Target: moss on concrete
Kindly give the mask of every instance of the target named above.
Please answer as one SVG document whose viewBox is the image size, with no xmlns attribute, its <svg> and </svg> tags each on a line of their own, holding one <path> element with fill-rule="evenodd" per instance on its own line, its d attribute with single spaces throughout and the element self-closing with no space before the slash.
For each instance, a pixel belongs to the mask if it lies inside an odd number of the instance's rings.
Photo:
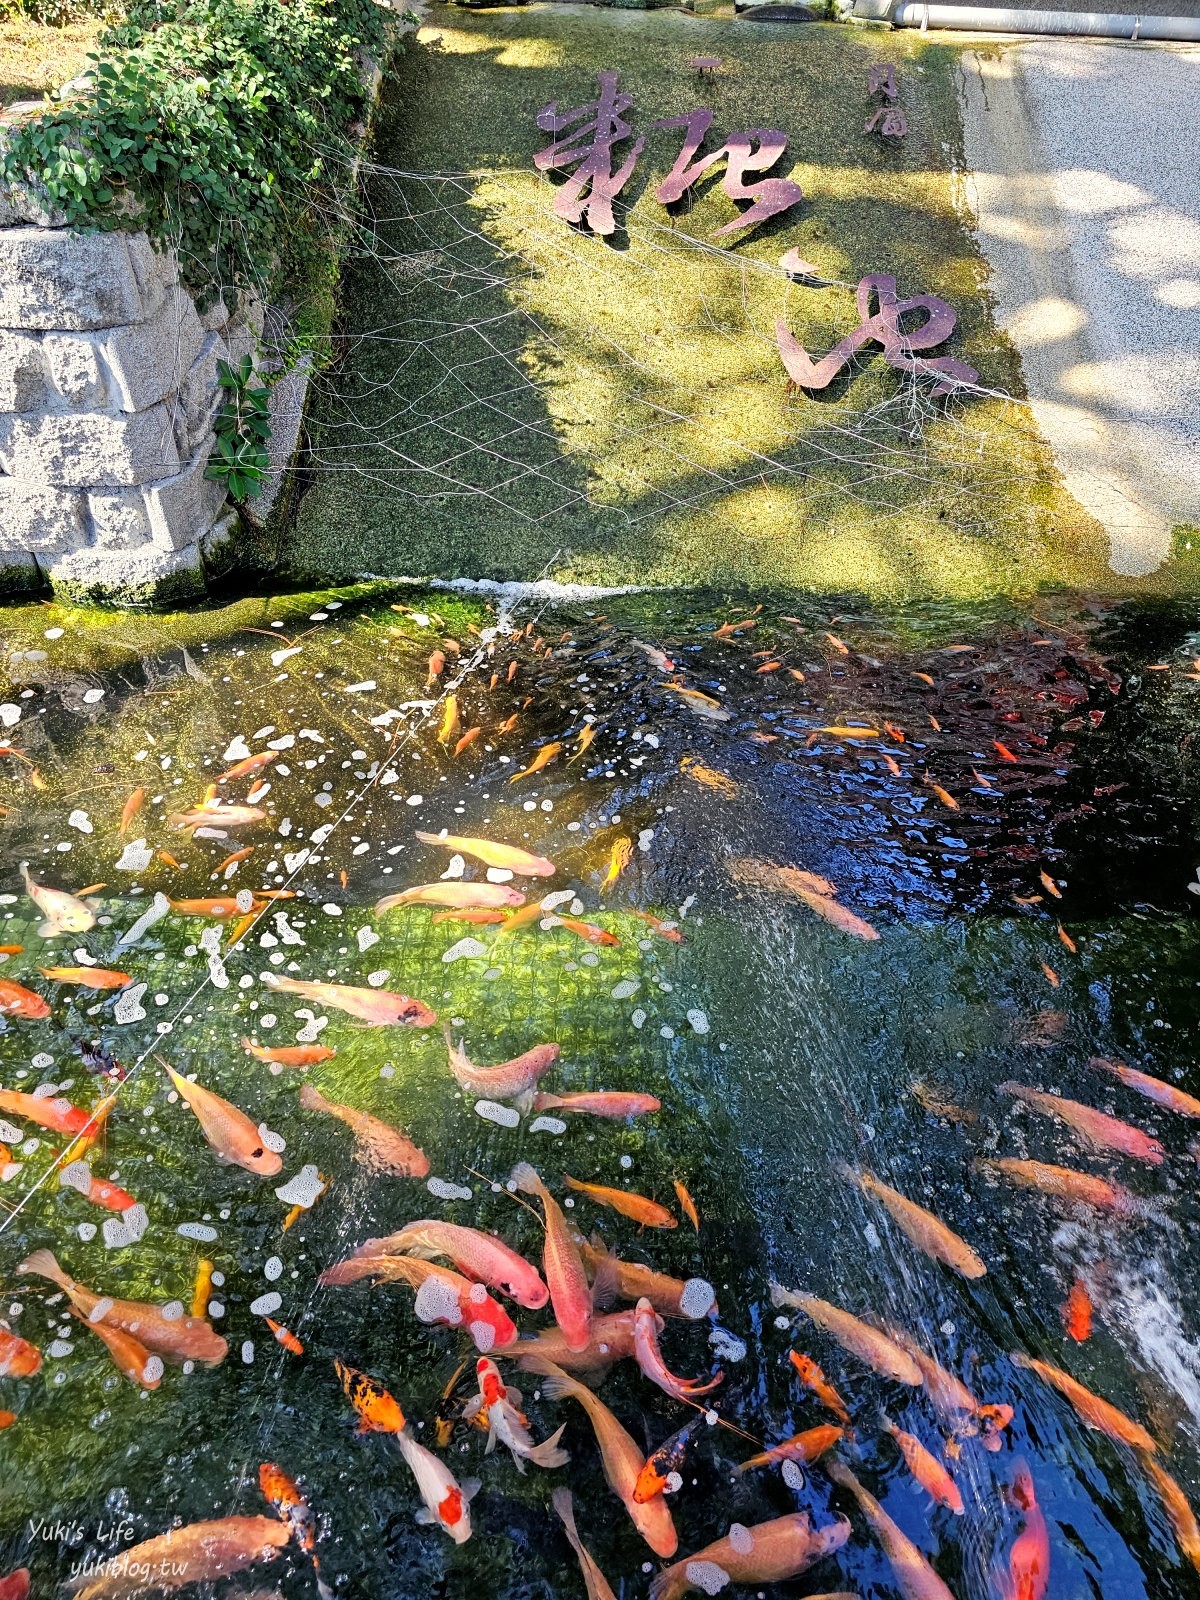
<svg viewBox="0 0 1200 1600">
<path fill-rule="evenodd" d="M 457 192 L 378 175 L 367 196 L 379 247 L 410 259 L 360 258 L 345 287 L 346 358 L 314 410 L 313 484 L 281 553 L 285 569 L 306 580 L 367 572 L 531 578 L 547 570 L 578 581 L 787 585 L 888 597 L 1022 593 L 1049 586 L 1124 588 L 1107 569 L 1104 533 L 1058 485 L 1047 450 L 1021 401 L 990 397 L 906 412 L 902 379 L 876 354 L 819 400 L 788 394 L 772 335 L 781 312 L 809 350 L 821 354 L 857 322 L 852 286 L 866 273 L 892 272 L 904 294 L 938 293 L 960 313 L 948 352 L 969 360 L 997 394 L 1020 395 L 1020 364 L 989 316 L 985 272 L 955 195 L 959 131 L 954 48 L 919 37 L 829 26 L 784 27 L 694 16 L 540 5 L 482 12 L 437 8 L 387 91 L 376 159 L 403 172 L 472 174 L 452 219 L 439 204 Z M 617 68 L 648 144 L 630 189 L 630 230 L 609 243 L 577 233 L 551 214 L 553 187 L 534 172 L 535 110 L 552 99 L 567 107 L 592 98 L 598 69 Z M 649 125 L 707 102 L 721 131 L 775 124 L 791 138 L 782 167 L 804 186 L 805 204 L 719 255 L 702 247 L 735 210 L 714 177 L 674 221 L 652 196 L 677 154 L 680 134 Z M 894 60 L 911 133 L 897 149 L 864 134 L 867 64 Z M 774 269 L 782 250 L 793 246 L 835 283 L 826 289 L 797 286 Z M 462 261 L 486 262 L 510 283 L 463 282 Z M 687 60 L 697 52 L 721 56 L 724 69 L 699 83 Z M 500 409 L 480 409 L 471 392 L 512 391 Z M 462 246 L 463 227 L 483 233 L 485 245 Z"/>
</svg>

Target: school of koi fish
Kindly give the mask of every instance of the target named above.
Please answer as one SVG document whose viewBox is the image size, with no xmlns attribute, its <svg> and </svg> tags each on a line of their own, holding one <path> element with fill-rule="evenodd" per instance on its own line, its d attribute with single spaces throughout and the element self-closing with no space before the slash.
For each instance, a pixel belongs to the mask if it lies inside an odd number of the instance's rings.
<svg viewBox="0 0 1200 1600">
<path fill-rule="evenodd" d="M 885 1301 L 843 1303 L 835 1285 L 764 1280 L 753 1300 L 729 1298 L 726 1261 L 705 1261 L 714 1192 L 675 1163 L 659 1131 L 674 1112 L 671 1074 L 633 1084 L 616 1059 L 580 1066 L 518 1009 L 501 1019 L 486 997 L 471 1014 L 430 982 L 405 993 L 386 981 L 405 955 L 364 976 L 361 958 L 416 925 L 437 945 L 437 968 L 496 972 L 501 950 L 535 966 L 566 950 L 571 973 L 685 944 L 704 927 L 691 905 L 634 904 L 630 886 L 660 824 L 631 826 L 643 762 L 661 743 L 639 731 L 619 815 L 611 798 L 595 832 L 510 788 L 545 772 L 613 779 L 617 716 L 526 739 L 542 671 L 603 660 L 608 642 L 585 656 L 571 629 L 499 618 L 456 639 L 436 612 L 395 605 L 409 632 L 432 642 L 412 726 L 432 733 L 420 750 L 496 797 L 490 834 L 450 831 L 466 807 L 417 792 L 399 710 L 357 719 L 357 790 L 325 800 L 326 821 L 289 855 L 265 831 L 296 841 L 279 789 L 298 767 L 295 734 L 223 728 L 202 738 L 202 786 L 168 771 L 96 794 L 69 821 L 103 871 L 136 873 L 140 899 L 76 877 L 71 851 L 25 829 L 2 903 L 19 930 L 0 973 L 0 1274 L 7 1311 L 0 1328 L 0 1464 L 67 1362 L 94 1355 L 151 1407 L 179 1385 L 217 1383 L 231 1354 L 233 1283 L 208 1255 L 197 1259 L 189 1299 L 123 1298 L 122 1251 L 145 1274 L 178 1267 L 179 1236 L 208 1248 L 220 1231 L 138 1199 L 160 1124 L 223 1186 L 223 1225 L 261 1188 L 275 1221 L 249 1229 L 240 1264 L 269 1247 L 266 1282 L 287 1287 L 280 1251 L 341 1196 L 337 1249 L 295 1255 L 291 1290 L 237 1296 L 280 1372 L 296 1363 L 306 1391 L 341 1399 L 344 1432 L 431 1542 L 495 1538 L 472 1514 L 532 1469 L 551 1476 L 532 1513 L 578 1565 L 560 1570 L 554 1593 L 674 1599 L 820 1578 L 822 1599 L 1054 1600 L 1053 1528 L 1022 1411 L 1051 1402 L 1106 1442 L 1161 1507 L 1179 1570 L 1200 1574 L 1200 1528 L 1161 1436 L 1070 1371 L 1105 1314 L 1105 1275 L 1091 1264 L 1110 1229 L 1174 1229 L 1171 1188 L 1146 1190 L 1157 1174 L 1200 1158 L 1200 1097 L 1114 1055 L 1088 1057 L 1089 1097 L 1064 1094 L 1050 1068 L 1008 1077 L 970 1102 L 929 1077 L 910 1084 L 921 1119 L 959 1142 L 959 1192 L 1027 1199 L 1019 1227 L 1030 1236 L 1067 1229 L 1082 1263 L 1062 1300 L 1058 1350 L 1011 1348 L 1003 1394 L 983 1392 Z M 1052 779 L 1055 747 L 1015 697 L 989 750 L 972 749 L 966 790 L 937 761 L 938 714 L 922 729 L 840 703 L 813 680 L 882 664 L 828 627 L 757 610 L 713 625 L 702 645 L 739 652 L 737 671 L 784 685 L 751 717 L 674 642 L 631 642 L 684 741 L 671 776 L 715 806 L 737 802 L 747 777 L 687 731 L 734 722 L 747 749 L 780 742 L 911 781 L 917 805 L 950 814 Z M 31 1562 L 0 1578 L 0 1600 L 61 1592 L 86 1600 L 169 1593 L 289 1560 L 282 1587 L 239 1594 L 360 1594 L 304 1458 L 231 1463 L 231 1490 L 259 1497 L 255 1509 L 176 1525 L 66 1568 Z M 859 1152 L 824 1175 L 904 1257 L 908 1293 L 954 1302 L 965 1320 L 996 1271 L 989 1226 L 952 1225 L 898 1178 L 848 1106 Z M 727 850 L 718 860 L 727 893 L 850 950 L 888 945 L 885 919 L 814 865 Z M 368 1095 L 360 1065 L 381 1039 L 406 1051 L 488 1125 L 493 1171 L 482 1172 L 418 1133 L 418 1117 L 379 1114 L 397 1070 L 388 1062 Z M 333 845 L 386 793 L 430 825 L 392 829 L 403 864 L 336 958 L 306 952 L 305 910 L 343 919 L 368 850 L 361 836 L 339 870 Z M 1038 847 L 1016 851 L 985 891 L 1046 932 L 1062 955 L 1032 962 L 1027 982 L 1053 998 L 1086 935 L 1070 928 L 1071 882 Z M 332 1298 L 420 1325 L 426 1356 L 417 1369 L 366 1358 L 344 1336 L 330 1344 L 321 1307 Z M 137 1021 L 169 928 L 182 929 L 197 986 L 131 1057 L 118 1029 Z M 14 701 L 4 796 L 9 827 L 33 804 L 41 830 L 56 787 Z M 804 1417 L 786 1438 L 738 1372 L 751 1336 Z M 219 1059 L 175 1054 L 203 993 L 241 1006 Z M 979 646 L 930 649 L 910 678 L 933 691 L 949 667 L 977 692 Z M 1107 661 L 1061 630 L 1053 640 L 1097 691 L 1115 702 L 1124 686 Z M 1103 721 L 1060 667 L 1042 704 L 1084 732 Z M 886 1504 L 880 1463 L 913 1485 L 929 1539 Z M 1021 1043 L 1048 1062 L 1067 1018 L 1037 1004 Z M 721 1501 L 757 1480 L 774 1513 L 742 1522 Z M 621 1503 L 623 1566 L 605 1571 L 592 1550 Z M 844 1563 L 864 1543 L 878 1548 L 878 1580 L 846 1588 Z M 296 1007 L 292 1040 L 274 1043 L 271 1005 Z M 580 1460 L 599 1465 L 614 1503 L 596 1499 Z M 1040 1128 L 1055 1140 L 1055 1161 L 1027 1154 Z M 27 1338 L 40 1302 L 53 1339 Z M 493 1041 L 517 1027 L 523 1047 L 510 1056 Z M 710 1019 L 693 1006 L 689 1026 L 703 1046 Z M 621 1139 L 636 1129 L 644 1181 Z M 570 1157 L 546 1151 L 570 1132 Z M 271 666 L 302 653 L 290 640 Z"/>
</svg>

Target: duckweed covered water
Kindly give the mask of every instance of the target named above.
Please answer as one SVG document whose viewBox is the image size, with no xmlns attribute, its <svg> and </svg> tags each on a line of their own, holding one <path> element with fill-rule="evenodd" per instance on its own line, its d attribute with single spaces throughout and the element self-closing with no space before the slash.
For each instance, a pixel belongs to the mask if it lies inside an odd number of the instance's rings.
<svg viewBox="0 0 1200 1600">
<path fill-rule="evenodd" d="M 567 1467 L 523 1474 L 464 1422 L 442 1454 L 459 1479 L 481 1478 L 467 1545 L 416 1522 L 417 1488 L 390 1437 L 356 1434 L 333 1357 L 380 1377 L 428 1445 L 442 1393 L 461 1362 L 460 1405 L 475 1391 L 467 1335 L 419 1321 L 403 1284 L 319 1288 L 318 1274 L 363 1241 L 429 1215 L 493 1231 L 540 1262 L 540 1225 L 502 1186 L 516 1160 L 532 1161 L 582 1229 L 622 1255 L 715 1286 L 719 1315 L 667 1324 L 661 1345 L 674 1372 L 726 1375 L 671 1503 L 683 1557 L 730 1531 L 801 1508 L 821 1527 L 849 1515 L 851 1541 L 780 1593 L 902 1593 L 853 1500 L 816 1465 L 729 1475 L 754 1450 L 830 1420 L 787 1365 L 790 1348 L 812 1355 L 848 1402 L 855 1426 L 838 1451 L 959 1597 L 1004 1596 L 1010 1548 L 1026 1520 L 1010 1489 L 1024 1461 L 1048 1527 L 1052 1597 L 1187 1597 L 1198 1581 L 1140 1459 L 1094 1430 L 1009 1351 L 1052 1361 L 1147 1427 L 1187 1495 L 1200 1491 L 1194 1129 L 1087 1064 L 1102 1055 L 1200 1093 L 1191 1044 L 1196 1015 L 1194 710 L 1198 619 L 1182 609 L 1041 604 L 1037 614 L 932 610 L 898 619 L 801 603 L 626 596 L 585 603 L 392 590 L 283 600 L 185 620 L 187 647 L 159 647 L 45 607 L 10 614 L 0 764 L 0 943 L 15 947 L 0 972 L 51 1001 L 49 1019 L 8 1018 L 0 1038 L 0 1086 L 92 1104 L 124 1075 L 90 1170 L 133 1195 L 145 1214 L 104 1211 L 56 1175 L 63 1137 L 7 1115 L 0 1237 L 0 1314 L 44 1353 L 39 1375 L 0 1383 L 0 1570 L 29 1566 L 37 1596 L 179 1522 L 270 1512 L 257 1487 L 261 1461 L 297 1476 L 318 1517 L 321 1575 L 337 1595 L 529 1598 L 583 1594 L 581 1574 L 548 1502 L 555 1484 L 570 1485 L 583 1537 L 620 1597 L 643 1595 L 659 1566 L 604 1483 L 584 1414 L 514 1371 L 536 1439 L 566 1422 Z M 487 1065 L 552 1039 L 563 1053 L 542 1088 L 649 1091 L 663 1110 L 630 1123 L 481 1110 L 452 1080 L 439 1028 L 375 1028 L 263 985 L 269 972 L 398 991 L 424 1000 Z M 168 1368 L 152 1394 L 127 1380 L 50 1284 L 15 1270 L 39 1247 L 97 1293 L 191 1306 L 202 1261 L 213 1264 L 208 1310 L 230 1353 L 214 1370 Z M 771 1280 L 903 1326 L 986 1403 L 1015 1409 L 997 1452 L 949 1434 L 925 1392 L 887 1383 L 769 1295 Z M 483 879 L 484 867 L 415 840 L 414 830 L 496 838 L 552 858 L 555 877 L 513 881 L 550 911 L 514 930 L 435 919 L 436 907 L 372 913 L 376 899 L 421 882 Z M 284 1146 L 277 1178 L 218 1164 L 158 1057 L 245 1110 Z M 1026 1156 L 1119 1181 L 1146 1202 L 1144 1218 L 1125 1224 L 996 1183 L 972 1162 Z M 1160 1167 L 1088 1152 L 1061 1126 L 998 1091 L 1010 1079 L 1100 1107 L 1162 1138 Z M 841 1172 L 847 1163 L 872 1171 L 952 1226 L 988 1263 L 987 1277 L 966 1283 L 918 1251 Z M 430 1158 L 429 1181 L 372 1174 L 353 1159 L 349 1129 L 298 1105 L 302 1082 L 405 1130 Z M 624 1361 L 601 1385 L 601 1395 L 644 1449 L 679 1430 L 689 1414 Z M 696 1199 L 701 1229 L 647 1230 L 564 1189 L 563 1172 L 677 1205 L 675 1179 Z M 963 1517 L 932 1505 L 879 1427 L 881 1409 L 947 1463 L 965 1499 Z M 98 922 L 89 932 L 44 940 L 17 868 L 27 860 L 35 880 L 89 895 Z M 275 760 L 217 792 L 267 813 L 250 827 L 170 827 L 233 764 L 263 750 Z M 314 1595 L 313 1567 L 293 1545 L 276 1561 L 196 1593 Z M 252 926 L 180 914 L 160 900 L 236 895 L 243 890 L 294 894 L 263 906 Z M 305 1069 L 273 1069 L 241 1049 L 243 1036 L 272 1047 L 317 1041 L 338 1053 Z M 129 987 L 103 994 L 41 977 L 39 968 L 95 964 L 129 973 Z M 1059 1310 L 1078 1277 L 1096 1308 L 1091 1339 L 1068 1339 Z M 330 1183 L 311 1209 L 291 1213 L 289 1184 L 307 1167 Z M 617 939 L 598 945 L 551 918 L 561 912 Z M 274 1342 L 267 1314 L 304 1344 L 298 1356 Z M 551 743 L 564 747 L 540 772 L 511 780 Z M 877 940 L 843 931 L 838 907 L 864 920 Z M 145 800 L 121 833 L 122 808 L 138 787 Z M 551 1319 L 511 1307 L 524 1333 Z M 459 724 L 439 742 L 453 691 Z"/>
</svg>

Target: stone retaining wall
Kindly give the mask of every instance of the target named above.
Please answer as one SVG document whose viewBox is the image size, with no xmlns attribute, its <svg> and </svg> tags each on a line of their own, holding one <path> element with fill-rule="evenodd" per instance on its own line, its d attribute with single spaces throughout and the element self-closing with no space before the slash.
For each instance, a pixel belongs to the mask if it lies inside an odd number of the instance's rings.
<svg viewBox="0 0 1200 1600">
<path fill-rule="evenodd" d="M 172 255 L 156 253 L 144 233 L 92 233 L 20 223 L 0 229 L 0 564 L 9 590 L 52 585 L 57 593 L 92 599 L 174 599 L 205 590 L 204 560 L 232 529 L 222 484 L 203 476 L 213 445 L 212 421 L 219 404 L 216 361 L 258 352 L 262 307 L 216 305 L 202 314 L 180 283 Z"/>
</svg>

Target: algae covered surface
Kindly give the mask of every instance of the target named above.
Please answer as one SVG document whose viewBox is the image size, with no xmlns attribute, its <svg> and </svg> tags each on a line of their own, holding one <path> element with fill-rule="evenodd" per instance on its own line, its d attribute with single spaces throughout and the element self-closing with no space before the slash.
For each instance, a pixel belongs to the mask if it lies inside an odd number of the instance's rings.
<svg viewBox="0 0 1200 1600">
<path fill-rule="evenodd" d="M 586 1541 L 619 1594 L 644 1593 L 657 1561 L 605 1484 L 586 1418 L 494 1351 L 539 1440 L 565 1423 L 566 1466 L 523 1473 L 460 1414 L 474 1391 L 475 1348 L 463 1328 L 424 1320 L 404 1283 L 321 1287 L 320 1272 L 364 1241 L 428 1216 L 493 1231 L 540 1263 L 542 1226 L 504 1185 L 516 1160 L 535 1164 L 578 1229 L 628 1259 L 713 1286 L 717 1311 L 662 1330 L 670 1370 L 720 1382 L 670 1503 L 683 1556 L 736 1528 L 802 1509 L 823 1530 L 853 1518 L 844 1547 L 811 1571 L 809 1588 L 884 1597 L 892 1578 L 863 1521 L 819 1466 L 732 1473 L 750 1454 L 830 1419 L 792 1377 L 789 1348 L 815 1357 L 851 1407 L 856 1436 L 840 1448 L 960 1600 L 983 1600 L 1023 1525 L 1009 1492 L 1019 1462 L 1030 1467 L 1062 1594 L 1185 1600 L 1195 1583 L 1147 1472 L 1007 1357 L 1018 1349 L 1060 1365 L 1148 1427 L 1187 1496 L 1200 1492 L 1194 1173 L 1188 1121 L 1098 1077 L 1091 1056 L 1118 1057 L 1196 1094 L 1195 873 L 1200 791 L 1189 745 L 1199 624 L 1188 607 L 1043 600 L 1033 615 L 1007 602 L 884 611 L 795 597 L 629 595 L 561 604 L 382 586 L 248 600 L 158 624 L 38 606 L 8 612 L 0 780 L 0 976 L 46 998 L 49 1017 L 2 1019 L 0 1088 L 88 1105 L 117 1091 L 90 1173 L 127 1190 L 145 1217 L 97 1206 L 55 1164 L 63 1138 L 5 1107 L 0 1202 L 0 1315 L 44 1354 L 39 1374 L 0 1382 L 0 1570 L 27 1565 L 41 1596 L 174 1523 L 266 1513 L 257 1471 L 271 1460 L 299 1479 L 316 1515 L 321 1578 L 338 1595 L 518 1599 L 583 1592 L 548 1497 L 568 1484 Z M 1015 1409 L 996 1454 L 969 1432 L 954 1440 L 927 1395 L 890 1384 L 771 1301 L 771 1280 L 904 1325 L 983 1401 Z M 213 1369 L 167 1366 L 152 1392 L 125 1378 L 51 1284 L 16 1270 L 38 1248 L 98 1293 L 191 1308 L 196 1290 L 229 1352 Z M 449 1075 L 442 1020 L 482 1065 L 552 1040 L 562 1051 L 542 1090 L 638 1090 L 663 1107 L 630 1123 L 479 1103 Z M 417 1522 L 418 1491 L 390 1436 L 357 1434 L 333 1360 L 376 1374 L 461 1484 L 480 1478 L 467 1544 Z M 483 883 L 484 865 L 415 831 L 497 839 L 551 859 L 554 876 L 507 880 L 546 913 L 515 926 L 437 920 L 433 905 L 374 911 L 377 899 L 416 884 Z M 1050 1119 L 1015 1110 L 1001 1086 L 1010 1079 L 1102 1105 L 1161 1138 L 1168 1156 L 1158 1169 L 1087 1153 Z M 975 1163 L 1002 1154 L 1066 1163 L 1128 1185 L 1145 1211 L 1119 1228 L 1002 1185 Z M 865 1166 L 937 1213 L 984 1257 L 988 1276 L 968 1284 L 928 1259 L 845 1176 Z M 273 1178 L 218 1162 L 158 1058 L 246 1111 L 283 1163 Z M 299 1105 L 302 1084 L 404 1130 L 430 1160 L 427 1179 L 369 1172 L 342 1124 Z M 439 1026 L 366 1028 L 325 1001 L 271 990 L 269 973 L 411 994 L 438 1013 Z M 660 1445 L 695 1414 L 624 1361 L 594 1383 L 641 1451 Z M 947 1461 L 968 1505 L 963 1519 L 929 1506 L 875 1422 L 881 1408 Z M 21 883 L 21 860 L 38 881 L 89 894 L 93 928 L 49 938 Z M 312 1562 L 297 1545 L 211 1593 L 314 1595 Z M 679 1219 L 656 1231 L 568 1191 L 563 1174 L 655 1198 Z M 246 825 L 173 826 L 214 785 L 221 802 L 257 804 L 265 816 Z M 1085 1346 L 1065 1341 L 1059 1306 L 1080 1277 L 1096 1301 L 1098 1330 Z M 179 905 L 137 928 L 155 902 L 248 894 L 253 925 Z M 40 971 L 94 963 L 129 974 L 127 987 L 99 993 Z M 300 1070 L 252 1058 L 239 1041 L 336 1050 Z M 297 1214 L 288 1187 L 308 1168 L 329 1187 Z M 506 1305 L 525 1335 L 550 1326 L 550 1313 Z M 302 1353 L 275 1343 L 266 1316 L 290 1329 Z M 699 1207 L 698 1233 L 683 1215 L 676 1180 Z M 246 751 L 274 759 L 231 779 Z"/>
<path fill-rule="evenodd" d="M 1052 462 L 1022 401 L 1019 362 L 991 320 L 985 274 L 957 195 L 956 49 L 917 37 L 826 25 L 800 28 L 668 13 L 535 5 L 477 11 L 436 7 L 386 88 L 362 223 L 345 286 L 340 361 L 317 382 L 305 500 L 281 550 L 284 568 L 300 575 L 377 573 L 568 578 L 599 582 L 772 584 L 891 597 L 1028 593 L 1047 586 L 1095 586 L 1106 578 L 1107 538 L 1056 483 Z M 943 351 L 977 367 L 984 392 L 937 402 L 870 348 L 820 396 L 790 392 L 774 340 L 778 318 L 817 356 L 857 325 L 854 288 L 864 275 L 892 274 L 902 295 L 940 295 L 959 320 Z M 627 118 L 646 143 L 607 242 L 553 215 L 557 180 L 537 175 L 532 158 L 547 142 L 534 117 L 550 101 L 565 109 L 595 98 L 599 70 L 614 70 L 633 103 Z M 700 106 L 715 113 L 709 147 L 741 128 L 779 127 L 790 142 L 775 170 L 802 185 L 802 204 L 743 236 L 714 237 L 739 214 L 714 169 L 671 213 L 653 197 L 679 151 L 681 132 L 652 125 Z M 894 62 L 910 133 L 902 143 L 866 135 L 868 64 Z M 791 248 L 822 275 L 818 283 L 788 278 L 778 261 Z M 719 57 L 721 68 L 700 79 L 689 63 L 696 53 Z M 1178 583 L 1175 562 L 1154 583 Z"/>
</svg>

